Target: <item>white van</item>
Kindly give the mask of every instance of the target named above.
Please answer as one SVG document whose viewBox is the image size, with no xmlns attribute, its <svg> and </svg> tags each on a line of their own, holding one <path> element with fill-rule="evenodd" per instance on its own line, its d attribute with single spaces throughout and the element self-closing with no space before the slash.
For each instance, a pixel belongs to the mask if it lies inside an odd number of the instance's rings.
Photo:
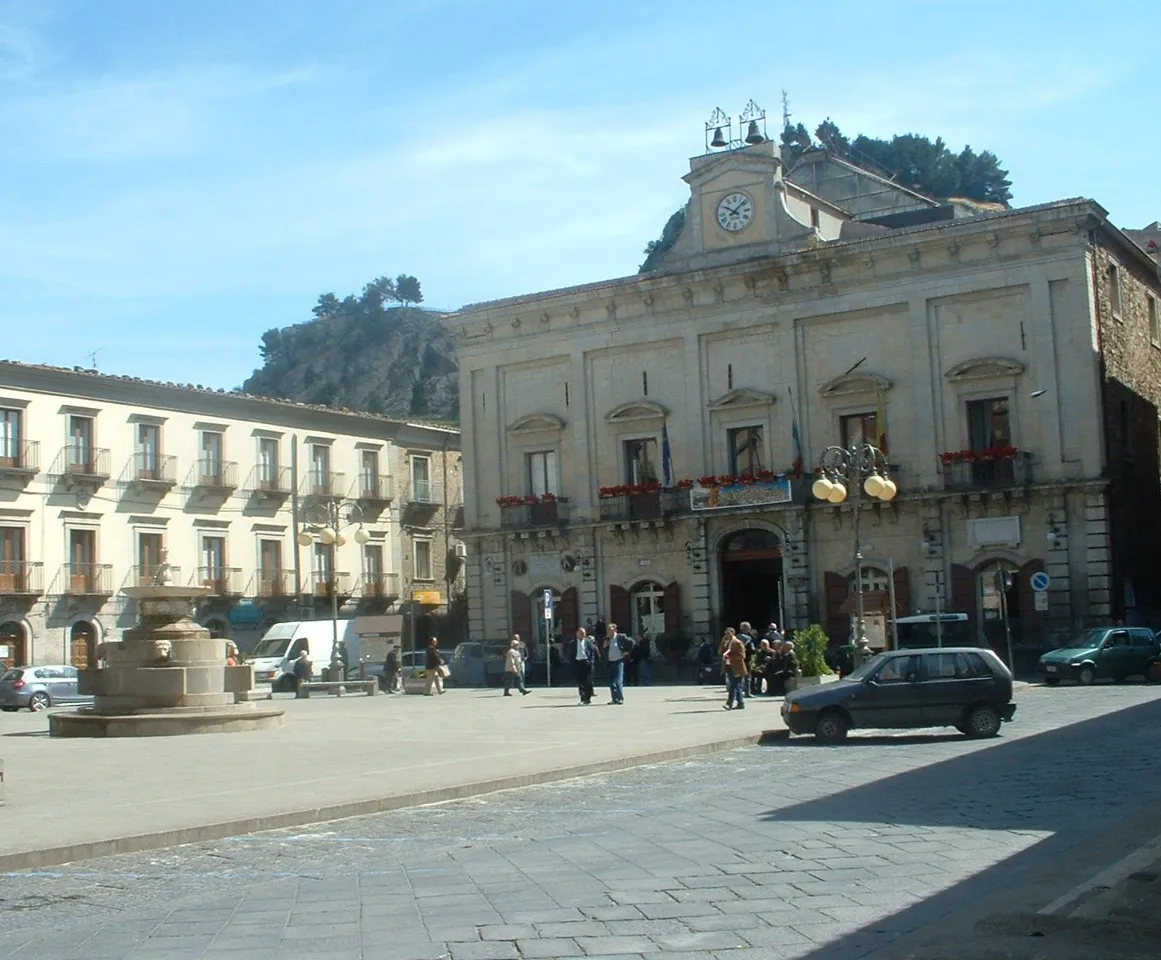
<svg viewBox="0 0 1161 960">
<path fill-rule="evenodd" d="M 253 664 L 255 682 L 270 682 L 272 692 L 284 692 L 293 689 L 293 665 L 302 649 L 306 648 L 313 667 L 313 679 L 321 679 L 330 664 L 335 633 L 332 620 L 284 621 L 272 625 L 255 647 L 248 660 Z M 347 619 L 337 621 L 340 652 L 345 648 L 348 669 L 360 661 L 360 640 L 353 620 Z"/>
</svg>

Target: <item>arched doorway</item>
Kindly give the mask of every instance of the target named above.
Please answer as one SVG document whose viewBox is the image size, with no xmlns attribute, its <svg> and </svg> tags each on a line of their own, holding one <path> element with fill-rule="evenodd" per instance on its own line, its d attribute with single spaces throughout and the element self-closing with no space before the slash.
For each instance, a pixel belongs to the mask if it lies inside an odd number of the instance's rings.
<svg viewBox="0 0 1161 960">
<path fill-rule="evenodd" d="M 735 626 L 746 620 L 761 631 L 771 621 L 781 625 L 782 562 L 780 541 L 776 534 L 766 530 L 749 528 L 728 535 L 722 542 L 720 548 L 720 616 L 722 626 Z"/>
<path fill-rule="evenodd" d="M 0 663 L 5 667 L 21 666 L 27 664 L 27 633 L 23 623 L 16 621 L 7 621 L 0 624 Z"/>
<path fill-rule="evenodd" d="M 83 669 L 96 664 L 97 631 L 95 626 L 89 621 L 79 620 L 70 627 L 69 656 L 69 663 L 79 669 Z"/>
<path fill-rule="evenodd" d="M 665 622 L 664 589 L 661 584 L 651 581 L 644 581 L 631 589 L 631 623 L 620 629 L 631 630 L 631 636 L 637 637 L 643 634 L 653 639 L 665 632 Z"/>
</svg>

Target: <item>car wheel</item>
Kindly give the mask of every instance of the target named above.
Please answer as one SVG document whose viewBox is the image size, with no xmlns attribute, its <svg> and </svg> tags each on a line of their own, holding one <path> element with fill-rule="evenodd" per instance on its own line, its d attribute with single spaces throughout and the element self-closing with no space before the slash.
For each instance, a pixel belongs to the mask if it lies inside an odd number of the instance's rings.
<svg viewBox="0 0 1161 960">
<path fill-rule="evenodd" d="M 848 731 L 848 724 L 846 718 L 836 711 L 832 710 L 824 713 L 816 723 L 815 736 L 819 741 L 826 743 L 837 743 L 845 739 Z"/>
<path fill-rule="evenodd" d="M 1146 682 L 1154 684 L 1161 683 L 1161 663 L 1155 662 L 1148 665 L 1146 669 L 1145 676 Z"/>
<path fill-rule="evenodd" d="M 1096 681 L 1096 676 L 1094 668 L 1090 666 L 1084 666 L 1078 673 L 1077 677 L 1080 684 L 1086 686 L 1091 685 Z"/>
<path fill-rule="evenodd" d="M 28 707 L 30 711 L 35 712 L 43 711 L 51 705 L 50 697 L 45 693 L 38 692 L 31 695 Z"/>
<path fill-rule="evenodd" d="M 1046 677 L 1043 681 L 1045 685 L 1050 686 L 1057 686 L 1060 682 L 1060 677 Z"/>
<path fill-rule="evenodd" d="M 997 735 L 1001 725 L 1001 717 L 994 707 L 982 705 L 972 709 L 967 718 L 965 734 L 972 738 L 989 738 Z"/>
</svg>

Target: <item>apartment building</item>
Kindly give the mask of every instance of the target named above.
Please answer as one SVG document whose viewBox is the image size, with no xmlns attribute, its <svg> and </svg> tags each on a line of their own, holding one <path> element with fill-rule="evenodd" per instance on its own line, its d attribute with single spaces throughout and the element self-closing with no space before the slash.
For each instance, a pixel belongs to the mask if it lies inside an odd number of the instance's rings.
<svg viewBox="0 0 1161 960">
<path fill-rule="evenodd" d="M 0 362 L 0 660 L 10 663 L 87 662 L 97 642 L 116 638 L 135 618 L 122 587 L 151 581 L 163 568 L 172 580 L 208 588 L 196 611 L 200 623 L 247 646 L 270 622 L 295 617 L 330 617 L 333 597 L 344 616 L 360 613 L 404 613 L 410 618 L 442 612 L 462 590 L 462 546 L 452 532 L 461 488 L 457 429 L 83 370 Z M 333 542 L 322 532 L 329 527 L 339 535 Z"/>
</svg>

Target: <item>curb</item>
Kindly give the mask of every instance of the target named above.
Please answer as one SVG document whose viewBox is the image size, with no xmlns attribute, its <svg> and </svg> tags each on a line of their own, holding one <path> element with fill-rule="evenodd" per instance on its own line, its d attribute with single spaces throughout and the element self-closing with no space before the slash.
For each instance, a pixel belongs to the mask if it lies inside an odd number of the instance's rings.
<svg viewBox="0 0 1161 960">
<path fill-rule="evenodd" d="M 484 795 L 491 793 L 702 756 L 789 738 L 788 730 L 768 730 L 759 733 L 643 754 L 446 787 L 208 824 L 65 846 L 0 855 L 0 873 L 40 868 L 97 858 L 217 840 L 254 833 L 345 819 Z"/>
</svg>

